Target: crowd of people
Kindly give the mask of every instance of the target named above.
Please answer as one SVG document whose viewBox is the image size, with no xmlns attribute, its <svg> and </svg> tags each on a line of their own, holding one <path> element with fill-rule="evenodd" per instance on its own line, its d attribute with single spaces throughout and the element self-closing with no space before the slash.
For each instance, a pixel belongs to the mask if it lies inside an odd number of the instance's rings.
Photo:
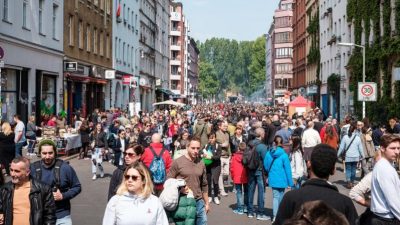
<svg viewBox="0 0 400 225">
<path fill-rule="evenodd" d="M 97 109 L 85 118 L 77 112 L 67 127 L 65 118 L 53 116 L 38 126 L 32 116 L 26 126 L 16 114 L 12 126 L 7 122 L 2 122 L 0 136 L 0 163 L 5 170 L 5 176 L 10 176 L 11 181 L 5 184 L 3 173 L 0 174 L 0 224 L 72 224 L 70 201 L 81 192 L 81 185 L 74 169 L 66 162 L 57 158 L 57 147 L 54 141 L 46 139 L 36 142 L 36 133 L 46 126 L 52 126 L 58 130 L 72 128 L 79 132 L 82 144 L 79 153 L 79 159 L 88 159 L 91 169 L 93 182 L 105 175 L 103 162 L 112 163 L 115 167 L 109 184 L 108 201 L 103 218 L 103 225 L 114 224 L 207 224 L 207 216 L 212 204 L 218 207 L 225 195 L 236 194 L 237 203 L 232 213 L 262 220 L 271 220 L 274 225 L 287 224 L 400 224 L 400 182 L 398 173 L 400 144 L 400 125 L 395 118 L 390 118 L 387 124 L 376 124 L 365 118 L 359 121 L 348 115 L 341 123 L 331 116 L 327 116 L 318 108 L 299 114 L 288 115 L 285 108 L 246 104 L 221 104 L 199 105 L 184 109 L 172 107 L 147 113 L 143 111 L 132 117 L 118 109 L 101 112 Z M 329 177 L 335 173 L 338 161 L 342 161 L 346 177 L 346 186 L 350 191 L 349 197 L 341 194 L 336 186 L 329 182 Z M 268 215 L 264 209 L 266 187 L 272 188 L 272 214 Z M 366 211 L 359 216 L 352 201 L 367 207 Z M 41 160 L 31 163 L 29 157 L 38 154 Z M 257 208 L 253 204 L 257 186 Z M 23 156 L 22 149 L 26 145 L 27 155 Z M 361 181 L 356 183 L 358 172 Z M 166 188 L 172 184 L 173 188 Z"/>
</svg>

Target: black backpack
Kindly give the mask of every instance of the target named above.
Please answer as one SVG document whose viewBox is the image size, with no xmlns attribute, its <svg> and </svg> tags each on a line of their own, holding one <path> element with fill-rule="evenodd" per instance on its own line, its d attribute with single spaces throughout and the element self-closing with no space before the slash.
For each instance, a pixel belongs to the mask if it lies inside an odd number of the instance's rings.
<svg viewBox="0 0 400 225">
<path fill-rule="evenodd" d="M 258 143 L 253 146 L 251 146 L 244 151 L 242 159 L 242 163 L 247 169 L 251 170 L 255 170 L 259 168 L 261 164 L 261 158 L 257 151 L 256 152 L 256 147 L 262 143 Z"/>
<path fill-rule="evenodd" d="M 61 185 L 60 172 L 60 168 L 62 164 L 64 161 L 60 159 L 56 159 L 56 160 L 53 172 L 54 172 L 54 178 L 55 186 L 53 187 L 57 187 L 59 190 Z M 40 181 L 41 181 L 42 174 L 41 167 L 41 160 L 40 160 L 33 163 L 33 167 L 35 170 L 35 178 Z"/>
</svg>

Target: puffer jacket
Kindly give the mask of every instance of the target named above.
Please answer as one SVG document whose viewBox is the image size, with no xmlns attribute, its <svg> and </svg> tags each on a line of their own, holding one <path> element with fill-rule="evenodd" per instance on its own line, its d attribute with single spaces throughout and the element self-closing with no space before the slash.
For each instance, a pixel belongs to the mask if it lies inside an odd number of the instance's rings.
<svg viewBox="0 0 400 225">
<path fill-rule="evenodd" d="M 234 184 L 244 184 L 248 183 L 248 177 L 246 167 L 245 169 L 242 163 L 243 153 L 242 151 L 236 151 L 238 152 L 234 153 L 231 159 L 230 166 L 230 171 L 232 179 Z"/>
<path fill-rule="evenodd" d="M 292 187 L 293 185 L 292 175 L 290 163 L 288 155 L 285 153 L 284 149 L 278 146 L 276 149 L 267 152 L 264 159 L 264 168 L 268 173 L 268 177 L 269 187 L 276 188 L 283 188 Z"/>
<path fill-rule="evenodd" d="M 30 225 L 56 225 L 56 208 L 52 192 L 50 187 L 34 179 L 30 179 L 31 187 L 29 198 L 31 207 L 30 212 Z M 0 190 L 0 210 L 4 215 L 4 225 L 13 225 L 13 203 L 14 185 L 10 182 L 3 186 Z"/>
<path fill-rule="evenodd" d="M 176 225 L 193 225 L 195 224 L 196 216 L 196 200 L 193 198 L 188 198 L 187 195 L 182 195 L 179 197 L 179 201 L 178 206 L 176 210 L 172 212 L 170 211 L 166 211 L 168 218 L 173 221 Z"/>
</svg>

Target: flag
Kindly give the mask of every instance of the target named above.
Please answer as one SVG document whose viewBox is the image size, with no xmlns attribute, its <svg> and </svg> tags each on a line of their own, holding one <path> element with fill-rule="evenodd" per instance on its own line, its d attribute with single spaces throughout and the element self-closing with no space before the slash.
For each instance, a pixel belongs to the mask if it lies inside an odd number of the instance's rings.
<svg viewBox="0 0 400 225">
<path fill-rule="evenodd" d="M 121 5 L 122 4 L 118 3 L 116 14 L 117 17 L 120 17 L 121 11 Z"/>
</svg>

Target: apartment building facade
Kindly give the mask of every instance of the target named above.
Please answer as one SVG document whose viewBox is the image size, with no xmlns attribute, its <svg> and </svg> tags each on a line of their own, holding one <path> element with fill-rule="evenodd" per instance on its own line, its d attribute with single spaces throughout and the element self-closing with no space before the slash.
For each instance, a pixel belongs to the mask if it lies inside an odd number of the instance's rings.
<svg viewBox="0 0 400 225">
<path fill-rule="evenodd" d="M 199 70 L 198 66 L 199 60 L 199 56 L 200 52 L 194 39 L 190 37 L 190 40 L 188 44 L 188 60 L 187 73 L 188 79 L 187 96 L 187 100 L 193 104 L 197 103 L 197 97 L 199 81 Z"/>
<path fill-rule="evenodd" d="M 97 108 L 104 110 L 106 107 L 106 99 L 110 98 L 110 94 L 106 90 L 109 85 L 110 81 L 106 76 L 107 71 L 112 71 L 112 4 L 111 0 L 90 0 L 86 1 L 65 1 L 64 8 L 64 64 L 64 91 L 65 107 L 70 120 L 74 112 L 79 110 L 82 116 L 86 116 L 90 114 Z"/>
<path fill-rule="evenodd" d="M 113 0 L 114 8 L 112 11 L 112 22 L 113 58 L 113 68 L 115 71 L 115 76 L 108 84 L 106 88 L 106 97 L 109 96 L 109 100 L 105 102 L 106 108 L 117 107 L 123 109 L 127 109 L 130 102 L 135 103 L 135 97 L 138 96 L 138 92 L 137 85 L 139 77 L 138 70 L 138 57 L 140 57 L 139 44 L 139 1 L 121 0 Z"/>
<path fill-rule="evenodd" d="M 319 30 L 319 0 L 310 0 L 306 2 L 306 26 L 308 30 L 306 32 L 306 74 L 305 78 L 306 86 L 306 94 L 308 99 L 315 102 L 319 106 L 319 82 L 318 84 L 320 74 L 319 65 L 320 67 L 319 40 L 320 35 Z M 315 31 L 311 29 L 311 26 L 314 26 Z"/>
<path fill-rule="evenodd" d="M 273 95 L 274 85 L 274 67 L 273 63 L 274 55 L 273 46 L 274 28 L 274 24 L 272 23 L 266 35 L 266 85 L 265 83 L 266 89 L 266 96 L 268 101 L 272 102 L 274 94 Z"/>
<path fill-rule="evenodd" d="M 63 73 L 62 69 L 63 61 L 63 14 L 64 0 L 47 1 L 41 0 L 36 1 L 20 0 L 3 0 L 0 5 L 0 47 L 2 47 L 4 66 L 1 70 L 0 80 L 1 90 L 0 116 L 2 120 L 12 122 L 15 114 L 21 115 L 23 121 L 27 122 L 28 116 L 32 115 L 36 116 L 37 121 L 41 121 L 43 116 L 57 113 L 63 110 L 63 100 L 62 95 L 63 85 L 62 81 Z"/>
<path fill-rule="evenodd" d="M 293 80 L 293 19 L 293 8 L 292 10 L 293 0 L 281 0 L 279 4 L 278 9 L 274 13 L 274 29 L 273 46 L 274 56 L 273 60 L 274 90 L 274 94 L 275 102 L 282 104 L 286 104 L 291 101 L 288 97 L 289 93 L 292 88 Z"/>
<path fill-rule="evenodd" d="M 292 93 L 295 95 L 300 95 L 305 96 L 306 92 L 306 87 L 305 89 L 306 81 L 306 0 L 295 0 L 294 4 L 293 17 L 293 78 Z"/>
<path fill-rule="evenodd" d="M 346 12 L 347 0 L 326 0 L 319 2 L 320 32 L 320 45 L 321 59 L 320 63 L 321 75 L 321 85 L 320 89 L 321 107 L 326 114 L 330 114 L 339 119 L 344 118 L 344 115 L 351 111 L 351 106 L 352 96 L 349 91 L 349 74 L 345 67 L 347 64 L 351 53 L 351 49 L 347 47 L 342 47 L 338 46 L 338 43 L 343 42 L 352 42 L 351 32 L 352 33 L 351 27 L 347 22 Z M 330 90 L 328 86 L 328 80 L 330 76 L 337 76 L 340 81 L 340 86 L 339 90 Z"/>
</svg>

